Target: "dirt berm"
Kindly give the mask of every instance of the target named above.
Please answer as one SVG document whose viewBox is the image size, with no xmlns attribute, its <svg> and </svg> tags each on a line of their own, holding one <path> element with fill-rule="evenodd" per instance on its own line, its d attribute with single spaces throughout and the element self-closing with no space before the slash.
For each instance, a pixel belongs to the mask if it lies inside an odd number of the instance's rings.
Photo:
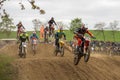
<svg viewBox="0 0 120 80">
<path fill-rule="evenodd" d="M 15 80 L 120 80 L 120 57 L 118 56 L 110 56 L 99 54 L 91 54 L 91 55 L 90 59 L 88 63 L 85 63 L 83 57 L 80 62 L 76 67 L 73 63 L 73 57 L 74 55 L 70 52 L 66 50 L 65 49 L 65 53 L 64 57 L 60 57 L 59 54 L 57 57 L 53 55 L 54 47 L 52 44 L 45 44 L 41 43 L 38 45 L 37 54 L 34 56 L 33 57 L 32 51 L 30 45 L 28 47 L 27 57 L 25 59 L 23 58 L 19 58 L 18 55 L 18 45 L 16 44 L 6 45 L 5 47 L 0 49 L 0 53 L 6 54 L 14 57 L 15 59 L 14 63 L 13 64 L 15 68 L 16 71 Z"/>
</svg>

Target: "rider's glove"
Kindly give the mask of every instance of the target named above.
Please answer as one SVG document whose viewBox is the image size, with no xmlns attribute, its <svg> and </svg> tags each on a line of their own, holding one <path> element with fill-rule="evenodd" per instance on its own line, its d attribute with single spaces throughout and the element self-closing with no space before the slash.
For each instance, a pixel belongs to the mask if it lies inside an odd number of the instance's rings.
<svg viewBox="0 0 120 80">
<path fill-rule="evenodd" d="M 97 38 L 93 36 L 91 38 L 95 39 Z"/>
</svg>

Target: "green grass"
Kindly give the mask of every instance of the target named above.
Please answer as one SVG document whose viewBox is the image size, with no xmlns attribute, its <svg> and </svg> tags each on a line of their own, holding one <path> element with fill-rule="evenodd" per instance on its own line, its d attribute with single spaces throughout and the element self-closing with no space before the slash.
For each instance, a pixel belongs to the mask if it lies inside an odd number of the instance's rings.
<svg viewBox="0 0 120 80">
<path fill-rule="evenodd" d="M 1 33 L 0 31 L 0 39 L 6 38 L 15 38 L 16 34 L 17 33 L 13 31 L 12 33 L 11 31 L 10 37 L 8 37 L 5 33 Z"/>
<path fill-rule="evenodd" d="M 105 39 L 105 40 L 104 39 L 103 32 L 99 31 L 91 31 L 97 39 L 97 40 L 102 41 L 108 41 L 116 42 L 120 42 L 120 31 L 115 31 L 114 36 L 115 34 L 115 39 L 113 36 L 113 32 L 111 31 L 104 31 Z"/>
<path fill-rule="evenodd" d="M 17 35 L 16 31 L 15 31 L 11 32 L 11 33 L 9 37 L 4 33 L 0 33 L 0 39 L 4 39 L 11 38 L 16 38 L 16 33 Z M 30 35 L 33 33 L 30 31 L 26 32 Z M 36 33 L 39 35 L 39 32 Z"/>
<path fill-rule="evenodd" d="M 115 34 L 115 38 L 113 38 L 113 34 L 112 31 L 104 31 L 105 39 L 105 41 L 114 41 L 112 42 L 116 41 L 114 42 L 120 42 L 120 31 L 116 31 Z M 103 33 L 100 31 L 91 30 L 91 31 L 97 39 L 95 40 L 104 41 Z M 74 34 L 72 34 L 74 33 L 68 30 L 66 30 L 64 31 L 67 37 L 68 42 L 70 40 L 72 40 Z M 9 38 L 17 38 L 16 37 L 16 32 L 12 32 Z M 8 38 L 5 34 L 0 33 L 0 39 L 4 38 Z M 28 33 L 30 36 L 32 32 L 29 31 Z M 37 32 L 37 33 L 39 37 L 39 32 Z"/>
<path fill-rule="evenodd" d="M 13 76 L 14 71 L 13 73 L 14 70 L 11 64 L 10 64 L 13 60 L 14 59 L 6 55 L 2 54 L 0 54 L 0 80 L 12 80 Z"/>
<path fill-rule="evenodd" d="M 108 41 L 116 42 L 120 42 L 120 31 L 115 31 L 114 36 L 115 34 L 115 39 L 113 36 L 113 32 L 111 31 L 104 31 L 105 39 L 105 40 L 104 39 L 103 34 L 104 33 L 100 31 L 90 30 L 90 33 L 91 31 L 96 38 L 96 40 L 100 41 Z M 67 35 L 67 40 L 72 40 L 74 34 L 73 33 L 73 32 L 67 30 L 66 32 L 65 30 L 66 37 Z M 85 35 L 88 36 L 88 35 L 89 34 Z"/>
<path fill-rule="evenodd" d="M 64 31 L 66 35 L 66 37 L 68 41 L 73 39 L 74 34 L 72 34 L 74 33 L 68 30 L 67 30 L 65 31 Z"/>
</svg>

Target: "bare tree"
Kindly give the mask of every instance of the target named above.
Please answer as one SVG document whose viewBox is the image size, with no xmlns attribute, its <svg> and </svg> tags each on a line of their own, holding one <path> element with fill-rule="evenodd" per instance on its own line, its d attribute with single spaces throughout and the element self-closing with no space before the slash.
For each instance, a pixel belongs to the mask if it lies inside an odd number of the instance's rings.
<svg viewBox="0 0 120 80">
<path fill-rule="evenodd" d="M 116 40 L 115 39 L 115 31 L 119 29 L 118 27 L 117 29 L 118 23 L 119 25 L 118 21 L 114 21 L 109 24 L 110 28 L 111 30 L 112 28 L 112 35 L 115 43 Z"/>
<path fill-rule="evenodd" d="M 13 21 L 12 23 L 13 19 L 9 17 L 9 15 L 5 12 L 7 11 L 3 10 L 4 15 L 1 16 L 0 28 L 0 32 L 4 33 L 8 36 L 6 37 L 9 37 L 13 29 L 15 29 L 15 27 Z"/>
<path fill-rule="evenodd" d="M 59 21 L 58 23 L 57 21 L 57 25 L 56 29 L 60 28 L 61 26 L 63 29 L 67 29 L 69 27 L 61 21 Z"/>
<path fill-rule="evenodd" d="M 26 0 L 31 4 L 32 8 L 30 9 L 35 9 L 39 10 L 40 14 L 45 14 L 45 11 L 43 9 L 39 9 L 41 8 L 34 3 L 37 1 L 33 0 Z M 6 1 L 11 1 L 9 0 L 0 0 L 0 8 L 1 10 L 3 6 Z M 22 0 L 19 1 L 21 2 L 17 2 L 20 4 L 21 8 L 21 10 L 25 10 L 25 6 L 23 5 Z"/>
<path fill-rule="evenodd" d="M 37 31 L 40 29 L 40 26 L 42 22 L 38 19 L 33 19 L 35 20 L 32 20 L 34 26 L 34 30 Z"/>
<path fill-rule="evenodd" d="M 104 41 L 105 41 L 105 36 L 104 31 L 105 23 L 104 22 L 100 22 L 96 24 L 95 24 L 94 28 L 97 28 L 98 32 L 100 32 L 98 31 L 102 32 Z M 97 35 L 98 35 L 98 34 L 97 33 Z"/>
<path fill-rule="evenodd" d="M 7 0 L 0 0 L 0 9 L 2 9 L 3 5 L 3 3 Z"/>
<path fill-rule="evenodd" d="M 25 10 L 25 8 L 22 2 L 19 3 L 21 7 L 21 10 Z"/>
<path fill-rule="evenodd" d="M 0 5 L 6 1 L 7 0 L 0 0 Z"/>
</svg>

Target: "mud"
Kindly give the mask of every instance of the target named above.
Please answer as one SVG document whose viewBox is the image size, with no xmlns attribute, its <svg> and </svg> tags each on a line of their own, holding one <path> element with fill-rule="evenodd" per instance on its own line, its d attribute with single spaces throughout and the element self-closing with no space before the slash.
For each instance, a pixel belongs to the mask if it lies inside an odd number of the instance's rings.
<svg viewBox="0 0 120 80">
<path fill-rule="evenodd" d="M 74 56 L 71 51 L 65 50 L 65 54 L 64 57 L 60 57 L 60 55 L 56 56 L 55 57 L 53 53 L 54 51 L 54 47 L 52 44 L 48 44 L 40 43 L 37 47 L 37 53 L 34 57 L 32 52 L 30 44 L 28 44 L 27 50 L 27 56 L 24 60 L 24 58 L 19 58 L 18 53 L 18 45 L 14 43 L 15 44 L 11 44 L 4 47 L 6 48 L 1 49 L 0 52 L 1 53 L 6 54 L 15 58 L 13 65 L 14 66 L 17 73 L 16 72 L 15 80 L 120 80 L 120 57 L 118 56 L 110 56 L 99 54 L 91 54 L 91 55 L 90 59 L 88 63 L 85 63 L 83 57 L 80 62 L 76 67 L 73 63 L 73 60 Z"/>
</svg>

